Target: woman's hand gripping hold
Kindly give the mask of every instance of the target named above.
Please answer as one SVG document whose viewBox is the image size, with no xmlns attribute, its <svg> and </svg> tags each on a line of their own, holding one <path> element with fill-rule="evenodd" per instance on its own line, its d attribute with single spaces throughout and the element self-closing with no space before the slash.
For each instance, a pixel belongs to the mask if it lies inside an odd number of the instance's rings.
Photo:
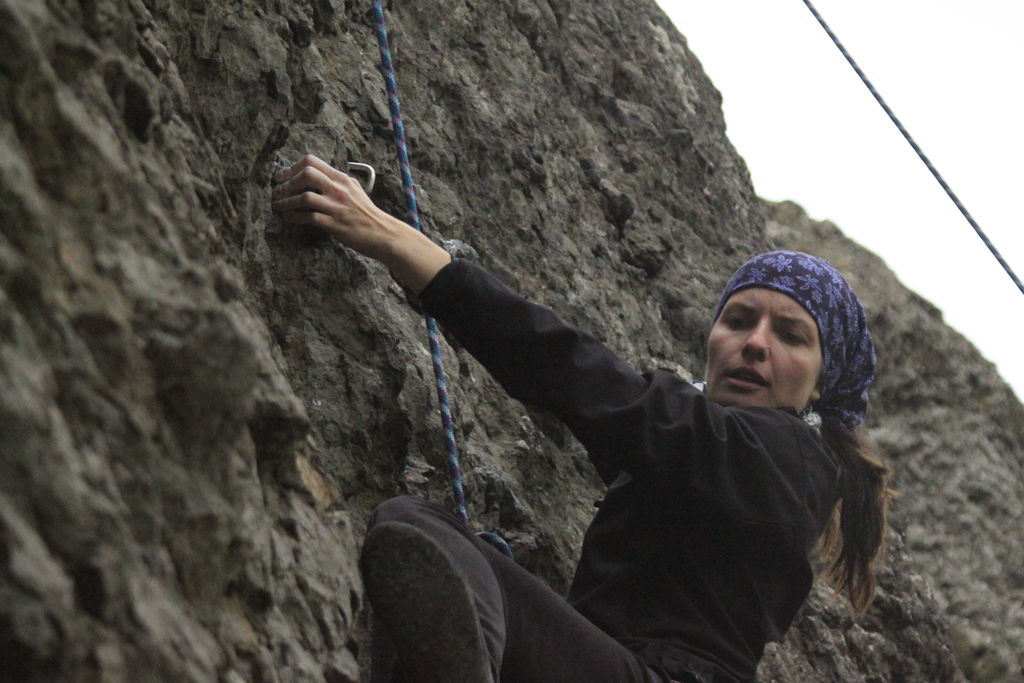
<svg viewBox="0 0 1024 683">
<path fill-rule="evenodd" d="M 346 246 L 387 266 L 399 281 L 417 293 L 421 292 L 433 278 L 452 258 L 447 252 L 413 227 L 387 214 L 374 204 L 357 180 L 313 155 L 307 154 L 294 165 L 276 174 L 274 180 L 277 184 L 272 193 L 272 206 L 286 224 L 309 225 L 323 230 Z"/>
</svg>

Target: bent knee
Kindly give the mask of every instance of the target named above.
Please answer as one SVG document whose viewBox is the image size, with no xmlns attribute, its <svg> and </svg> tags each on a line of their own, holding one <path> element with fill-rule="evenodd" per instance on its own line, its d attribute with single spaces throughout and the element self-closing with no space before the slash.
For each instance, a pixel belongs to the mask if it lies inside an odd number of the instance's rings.
<svg viewBox="0 0 1024 683">
<path fill-rule="evenodd" d="M 386 522 L 402 522 L 420 527 L 424 520 L 442 518 L 451 514 L 442 507 L 432 502 L 411 496 L 399 496 L 381 503 L 373 512 L 368 521 L 368 529 Z"/>
</svg>

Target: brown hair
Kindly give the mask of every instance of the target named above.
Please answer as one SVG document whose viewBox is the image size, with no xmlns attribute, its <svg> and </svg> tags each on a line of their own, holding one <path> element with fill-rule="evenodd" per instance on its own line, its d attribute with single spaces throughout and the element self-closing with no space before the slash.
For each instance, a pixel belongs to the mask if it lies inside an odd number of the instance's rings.
<svg viewBox="0 0 1024 683">
<path fill-rule="evenodd" d="M 840 423 L 825 419 L 821 427 L 823 440 L 840 464 L 839 498 L 829 522 L 819 541 L 819 554 L 825 565 L 824 577 L 838 593 L 845 593 L 857 615 L 864 614 L 875 596 L 875 570 L 883 553 L 889 503 L 895 494 L 889 486 L 891 470 L 861 429 L 851 430 Z"/>
</svg>

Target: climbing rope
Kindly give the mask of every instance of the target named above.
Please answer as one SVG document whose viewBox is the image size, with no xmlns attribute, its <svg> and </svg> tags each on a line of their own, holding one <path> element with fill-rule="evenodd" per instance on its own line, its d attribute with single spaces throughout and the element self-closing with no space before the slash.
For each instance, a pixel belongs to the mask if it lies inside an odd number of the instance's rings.
<svg viewBox="0 0 1024 683">
<path fill-rule="evenodd" d="M 417 205 L 395 76 L 381 0 L 373 0 L 375 26 L 381 60 L 380 69 L 385 81 L 391 115 L 394 141 L 399 163 L 410 222 L 415 229 L 422 232 Z M 448 453 L 448 464 L 457 516 L 468 525 L 468 514 L 466 506 L 457 446 L 441 352 L 440 336 L 436 321 L 432 316 L 425 316 L 446 448 Z M 482 532 L 477 535 L 511 558 L 513 553 L 507 543 L 499 536 L 491 532 Z"/>
<path fill-rule="evenodd" d="M 395 76 L 381 1 L 374 0 L 373 5 L 376 30 L 381 59 L 381 72 L 384 77 L 389 101 L 394 138 L 410 222 L 415 229 L 422 233 L 411 171 Z M 448 464 L 453 483 L 453 494 L 457 515 L 468 524 L 468 516 L 462 483 L 458 452 L 448 394 L 446 377 L 441 354 L 440 334 L 435 319 L 426 315 L 426 324 L 436 383 L 442 423 L 448 455 Z"/>
<path fill-rule="evenodd" d="M 1024 295 L 1024 285 L 948 184 L 903 125 L 843 45 L 827 23 L 809 0 L 802 0 L 806 6 L 881 107 L 918 156 L 986 246 Z"/>
</svg>

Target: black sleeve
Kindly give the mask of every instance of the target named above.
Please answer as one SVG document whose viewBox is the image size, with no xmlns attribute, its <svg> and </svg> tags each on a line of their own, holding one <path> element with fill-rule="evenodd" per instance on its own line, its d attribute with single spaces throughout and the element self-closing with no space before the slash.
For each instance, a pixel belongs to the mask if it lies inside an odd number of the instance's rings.
<svg viewBox="0 0 1024 683">
<path fill-rule="evenodd" d="M 817 435 L 793 414 L 774 409 L 733 409 L 715 404 L 690 384 L 668 373 L 639 374 L 598 340 L 567 323 L 546 308 L 525 300 L 478 266 L 457 259 L 443 269 L 421 294 L 422 305 L 484 366 L 513 398 L 554 413 L 579 439 L 608 485 L 621 470 L 648 479 L 667 492 L 695 494 L 748 521 L 819 527 L 834 501 L 834 470 Z"/>
</svg>

